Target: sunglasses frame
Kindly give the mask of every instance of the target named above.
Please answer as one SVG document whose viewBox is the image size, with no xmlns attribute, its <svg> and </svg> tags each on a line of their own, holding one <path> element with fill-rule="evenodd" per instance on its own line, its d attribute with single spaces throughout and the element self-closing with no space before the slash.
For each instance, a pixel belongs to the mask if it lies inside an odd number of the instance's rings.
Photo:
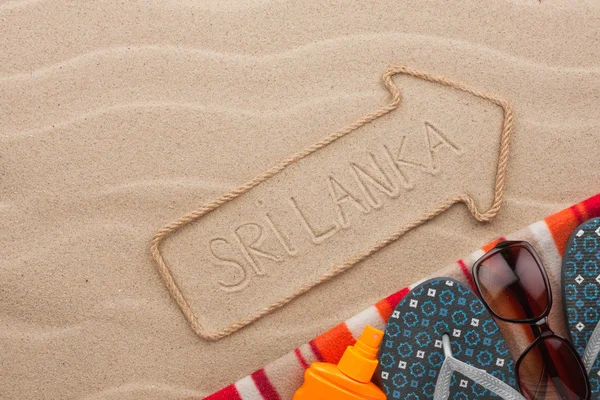
<svg viewBox="0 0 600 400">
<path fill-rule="evenodd" d="M 565 344 L 574 356 L 577 363 L 586 383 L 586 393 L 583 397 L 584 400 L 589 400 L 591 395 L 591 388 L 587 371 L 573 344 L 565 338 L 552 331 L 548 324 L 548 317 L 552 307 L 552 291 L 547 273 L 534 247 L 529 243 L 525 241 L 501 241 L 492 249 L 486 253 L 475 262 L 472 268 L 472 273 L 479 296 L 487 310 L 495 317 L 507 323 L 526 324 L 531 326 L 535 339 L 522 353 L 515 364 L 515 373 L 518 378 L 519 374 L 519 368 L 525 357 L 532 349 L 548 338 L 554 338 Z M 546 310 L 538 317 L 522 320 L 512 319 L 503 317 L 494 312 L 481 294 L 480 283 L 478 276 L 479 271 L 483 262 L 502 251 L 512 247 L 519 247 L 524 248 L 530 252 L 543 278 L 548 298 Z M 522 394 L 522 389 L 520 379 L 516 379 L 517 388 Z"/>
<path fill-rule="evenodd" d="M 582 399 L 589 400 L 591 395 L 591 391 L 588 374 L 576 350 L 569 340 L 555 333 L 549 328 L 545 319 L 543 324 L 545 328 L 539 328 L 543 330 L 536 338 L 523 352 L 515 364 L 515 373 L 518 378 L 519 374 L 519 368 L 525 357 L 529 352 L 543 341 L 549 338 L 553 338 L 558 340 L 564 344 L 571 352 L 574 356 L 580 370 L 580 371 L 586 382 L 586 392 Z M 520 379 L 516 379 L 517 388 L 522 394 L 522 389 Z M 540 326 L 541 324 L 536 325 Z"/>
<path fill-rule="evenodd" d="M 498 243 L 495 247 L 486 253 L 475 262 L 472 268 L 472 274 L 474 278 L 477 290 L 481 298 L 484 298 L 481 294 L 479 276 L 479 271 L 485 261 L 506 249 L 513 247 L 519 247 L 527 249 L 534 259 L 538 269 L 542 275 L 546 289 L 547 299 L 547 306 L 544 312 L 538 317 L 520 320 L 507 318 L 500 316 L 488 305 L 487 301 L 483 301 L 484 304 L 488 311 L 495 317 L 505 322 L 534 325 L 539 321 L 545 318 L 549 315 L 553 303 L 550 282 L 539 256 L 531 244 L 525 241 L 503 241 Z"/>
</svg>

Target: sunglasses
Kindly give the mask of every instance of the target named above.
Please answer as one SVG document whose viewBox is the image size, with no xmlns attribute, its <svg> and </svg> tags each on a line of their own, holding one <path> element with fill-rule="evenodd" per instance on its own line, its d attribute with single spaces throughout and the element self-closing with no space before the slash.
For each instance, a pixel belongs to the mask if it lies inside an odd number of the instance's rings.
<svg viewBox="0 0 600 400">
<path fill-rule="evenodd" d="M 531 325 L 534 339 L 519 358 L 515 366 L 518 388 L 527 399 L 562 400 L 588 400 L 591 392 L 586 370 L 573 345 L 564 338 L 554 333 L 548 325 L 548 318 L 552 305 L 552 296 L 548 277 L 536 251 L 529 243 L 522 241 L 505 241 L 498 244 L 473 264 L 473 274 L 477 288 L 485 305 L 492 315 L 505 322 Z"/>
</svg>

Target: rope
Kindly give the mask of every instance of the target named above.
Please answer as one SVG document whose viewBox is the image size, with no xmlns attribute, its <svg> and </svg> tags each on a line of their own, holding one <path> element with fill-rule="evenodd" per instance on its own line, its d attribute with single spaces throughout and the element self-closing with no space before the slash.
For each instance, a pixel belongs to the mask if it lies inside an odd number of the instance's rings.
<svg viewBox="0 0 600 400">
<path fill-rule="evenodd" d="M 329 280 L 352 267 L 397 240 L 409 231 L 434 218 L 456 204 L 463 203 L 476 220 L 482 222 L 490 221 L 496 216 L 502 205 L 506 172 L 509 156 L 509 143 L 513 129 L 513 110 L 510 103 L 485 92 L 477 90 L 445 78 L 403 66 L 390 66 L 384 73 L 382 78 L 385 86 L 391 94 L 391 101 L 386 105 L 339 130 L 330 134 L 302 151 L 286 157 L 270 168 L 241 185 L 206 204 L 157 231 L 150 243 L 150 249 L 157 268 L 170 294 L 181 310 L 193 331 L 205 340 L 218 340 L 231 334 L 279 308 L 318 285 Z M 222 329 L 212 332 L 207 331 L 199 322 L 190 305 L 180 289 L 162 255 L 160 246 L 166 237 L 190 223 L 196 221 L 217 208 L 239 197 L 266 180 L 276 175 L 292 164 L 325 147 L 350 133 L 398 108 L 401 102 L 401 92 L 391 79 L 399 73 L 450 87 L 490 101 L 502 108 L 504 113 L 500 143 L 499 156 L 496 173 L 493 202 L 489 209 L 483 212 L 479 211 L 473 199 L 468 194 L 453 195 L 434 208 L 374 245 L 371 249 L 356 254 L 342 263 L 335 266 L 315 280 L 301 286 L 289 295 L 282 298 L 259 311 L 251 317 L 237 321 Z"/>
</svg>

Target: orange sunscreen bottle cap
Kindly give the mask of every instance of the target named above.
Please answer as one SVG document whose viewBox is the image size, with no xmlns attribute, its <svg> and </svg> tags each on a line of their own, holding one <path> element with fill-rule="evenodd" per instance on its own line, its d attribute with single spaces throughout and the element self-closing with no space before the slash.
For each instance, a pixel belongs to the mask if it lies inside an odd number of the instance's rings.
<svg viewBox="0 0 600 400">
<path fill-rule="evenodd" d="M 359 382 L 365 383 L 370 382 L 378 363 L 376 358 L 378 349 L 383 337 L 383 332 L 370 326 L 367 326 L 360 337 L 354 345 L 347 348 L 338 365 L 339 370 L 347 376 Z"/>
<path fill-rule="evenodd" d="M 376 357 L 383 336 L 383 332 L 372 327 L 367 326 L 354 346 L 348 346 L 338 365 L 321 362 L 314 363 L 306 370 L 304 383 L 298 390 L 294 396 L 293 400 L 386 400 L 386 395 L 378 386 L 370 381 L 378 364 Z"/>
</svg>

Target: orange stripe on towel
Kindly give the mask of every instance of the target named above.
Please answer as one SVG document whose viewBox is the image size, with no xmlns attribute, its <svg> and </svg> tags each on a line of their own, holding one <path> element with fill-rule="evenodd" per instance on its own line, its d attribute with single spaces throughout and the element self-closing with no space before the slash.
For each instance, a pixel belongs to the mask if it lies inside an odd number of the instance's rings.
<svg viewBox="0 0 600 400">
<path fill-rule="evenodd" d="M 545 219 L 546 224 L 553 237 L 555 243 L 560 255 L 563 254 L 569 237 L 572 232 L 579 224 L 579 220 L 578 215 L 574 209 L 570 207 L 551 216 Z"/>
<path fill-rule="evenodd" d="M 482 248 L 483 252 L 486 253 L 492 249 L 500 242 L 506 240 L 504 237 L 501 237 L 489 243 Z"/>
<path fill-rule="evenodd" d="M 600 193 L 590 198 L 546 218 L 545 221 L 554 239 L 557 248 L 561 256 L 564 252 L 568 239 L 575 228 L 582 222 L 590 218 L 596 217 L 600 215 Z"/>
<path fill-rule="evenodd" d="M 355 340 L 345 323 L 342 323 L 314 339 L 312 343 L 318 350 L 323 361 L 331 363 L 337 364 L 347 347 L 354 344 Z"/>
</svg>

